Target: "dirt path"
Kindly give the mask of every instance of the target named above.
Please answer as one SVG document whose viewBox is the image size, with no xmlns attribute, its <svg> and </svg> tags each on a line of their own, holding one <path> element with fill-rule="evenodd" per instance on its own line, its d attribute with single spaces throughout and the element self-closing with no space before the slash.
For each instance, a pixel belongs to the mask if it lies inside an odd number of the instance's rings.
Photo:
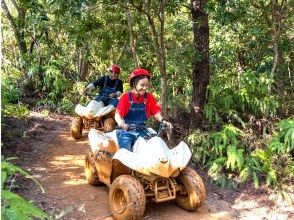
<svg viewBox="0 0 294 220">
<path fill-rule="evenodd" d="M 41 192 L 40 188 L 30 181 L 22 179 L 18 179 L 23 182 L 17 190 L 18 193 L 33 201 L 39 206 L 57 218 L 66 219 L 112 219 L 108 205 L 108 190 L 106 186 L 94 187 L 87 184 L 84 174 L 84 154 L 89 150 L 89 146 L 86 133 L 78 142 L 69 136 L 69 130 L 71 118 L 67 116 L 57 115 L 52 115 L 49 117 L 44 117 L 37 113 L 33 113 L 32 117 L 26 121 L 19 121 L 15 119 L 5 119 L 2 129 L 3 132 L 2 139 L 4 146 L 1 153 L 7 156 L 17 156 L 21 159 L 14 161 L 34 176 L 43 186 L 45 193 Z M 178 219 L 184 220 L 197 219 L 287 219 L 294 218 L 294 208 L 280 196 L 262 188 L 255 190 L 248 186 L 242 189 L 232 191 L 224 190 L 210 184 L 205 174 L 202 175 L 206 183 L 207 197 L 203 206 L 194 212 L 188 212 L 181 209 L 174 203 L 170 202 L 159 204 L 151 203 L 147 203 L 144 219 L 165 219 L 169 220 Z"/>
</svg>

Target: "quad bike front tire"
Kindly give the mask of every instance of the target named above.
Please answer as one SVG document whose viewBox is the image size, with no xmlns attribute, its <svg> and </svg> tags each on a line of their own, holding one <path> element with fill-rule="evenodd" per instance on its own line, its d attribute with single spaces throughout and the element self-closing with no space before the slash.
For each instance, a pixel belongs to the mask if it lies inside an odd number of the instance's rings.
<svg viewBox="0 0 294 220">
<path fill-rule="evenodd" d="M 86 179 L 87 181 L 90 185 L 95 186 L 96 186 L 104 184 L 100 181 L 99 180 L 98 174 L 94 161 L 94 157 L 93 153 L 89 151 L 85 156 L 85 164 L 84 166 Z"/>
<path fill-rule="evenodd" d="M 83 121 L 82 117 L 78 116 L 76 118 L 75 116 L 73 120 L 72 121 L 71 128 L 70 132 L 72 137 L 75 139 L 79 139 L 81 137 L 82 133 L 83 125 Z"/>
<path fill-rule="evenodd" d="M 113 214 L 114 219 L 121 220 L 129 220 L 142 219 L 145 209 L 146 201 L 145 192 L 143 187 L 141 183 L 135 178 L 129 175 L 121 175 L 115 179 L 110 188 L 109 193 L 109 204 L 111 211 Z"/>
<path fill-rule="evenodd" d="M 114 119 L 112 118 L 106 118 L 103 123 L 103 128 L 105 132 L 109 132 L 114 130 L 116 123 Z"/>
<path fill-rule="evenodd" d="M 177 192 L 176 197 L 176 201 L 177 205 L 181 207 L 182 209 L 190 211 L 194 211 L 195 210 L 202 205 L 205 199 L 206 195 L 205 185 L 204 184 L 201 178 L 196 171 L 189 167 L 186 167 L 185 169 L 181 171 L 180 175 L 176 178 L 177 182 L 182 188 L 182 189 Z"/>
</svg>

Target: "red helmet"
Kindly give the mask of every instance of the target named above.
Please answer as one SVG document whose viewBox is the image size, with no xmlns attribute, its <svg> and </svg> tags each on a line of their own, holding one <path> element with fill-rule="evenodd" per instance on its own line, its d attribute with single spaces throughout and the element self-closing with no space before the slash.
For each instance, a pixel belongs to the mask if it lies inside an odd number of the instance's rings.
<svg viewBox="0 0 294 220">
<path fill-rule="evenodd" d="M 114 73 L 119 74 L 120 72 L 120 67 L 118 65 L 114 64 L 112 65 L 108 68 L 108 71 L 112 71 Z"/>
<path fill-rule="evenodd" d="M 129 80 L 130 86 L 132 86 L 132 80 L 137 77 L 140 76 L 147 76 L 150 80 L 150 74 L 147 70 L 140 68 L 136 69 L 134 69 L 130 75 Z"/>
</svg>

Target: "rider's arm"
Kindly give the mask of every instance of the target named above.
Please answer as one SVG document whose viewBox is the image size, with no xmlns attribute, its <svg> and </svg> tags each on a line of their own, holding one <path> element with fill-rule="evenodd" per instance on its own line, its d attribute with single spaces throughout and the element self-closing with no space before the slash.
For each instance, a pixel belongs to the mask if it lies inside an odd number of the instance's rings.
<svg viewBox="0 0 294 220">
<path fill-rule="evenodd" d="M 122 94 L 122 92 L 118 91 L 117 90 L 116 95 L 117 98 L 121 96 Z"/>
<path fill-rule="evenodd" d="M 162 122 L 163 120 L 163 118 L 160 112 L 154 115 L 155 118 L 158 122 Z"/>
<path fill-rule="evenodd" d="M 96 87 L 94 85 L 92 82 L 91 84 L 89 84 L 86 88 L 86 89 L 91 90 Z"/>
<path fill-rule="evenodd" d="M 98 86 L 101 87 L 101 85 L 104 85 L 104 79 L 105 81 L 104 77 L 102 77 L 97 80 L 91 83 L 85 88 L 84 93 L 88 93 L 89 92 L 93 89 Z"/>
<path fill-rule="evenodd" d="M 105 80 L 106 77 L 104 76 L 100 78 L 92 83 L 94 86 L 94 87 L 98 87 L 99 85 L 100 89 L 104 86 Z"/>
<path fill-rule="evenodd" d="M 119 80 L 116 91 L 117 91 L 116 94 L 116 96 L 117 98 L 121 96 L 123 92 L 123 82 L 119 79 L 117 80 Z"/>
<path fill-rule="evenodd" d="M 150 94 L 149 100 L 147 100 L 150 104 L 146 106 L 149 106 L 150 110 L 150 114 L 154 116 L 156 120 L 166 125 L 167 127 L 171 128 L 173 127 L 171 123 L 163 119 L 163 116 L 161 114 L 161 109 L 157 102 L 156 101 L 156 100 L 152 94 Z"/>
<path fill-rule="evenodd" d="M 163 118 L 160 112 L 154 115 L 154 116 L 156 120 L 162 123 L 168 127 L 171 128 L 173 128 L 172 124 L 169 122 L 163 119 Z"/>
<path fill-rule="evenodd" d="M 118 124 L 118 126 L 122 127 L 124 130 L 128 130 L 128 126 L 125 123 L 123 119 L 124 115 L 125 117 L 127 113 L 128 113 L 130 105 L 128 97 L 128 93 L 124 93 L 119 100 L 116 110 L 115 119 Z"/>
<path fill-rule="evenodd" d="M 116 112 L 118 112 L 123 119 L 127 114 L 129 110 L 130 106 L 129 97 L 128 98 L 128 93 L 124 93 L 120 98 L 118 104 L 116 108 Z"/>
<path fill-rule="evenodd" d="M 84 89 L 83 93 L 85 94 L 89 92 L 94 88 L 96 87 L 92 84 L 94 83 L 92 83 L 90 84 Z"/>
<path fill-rule="evenodd" d="M 129 128 L 129 127 L 125 122 L 118 112 L 116 112 L 115 115 L 115 121 L 117 122 L 118 126 L 125 130 L 128 130 Z"/>
</svg>

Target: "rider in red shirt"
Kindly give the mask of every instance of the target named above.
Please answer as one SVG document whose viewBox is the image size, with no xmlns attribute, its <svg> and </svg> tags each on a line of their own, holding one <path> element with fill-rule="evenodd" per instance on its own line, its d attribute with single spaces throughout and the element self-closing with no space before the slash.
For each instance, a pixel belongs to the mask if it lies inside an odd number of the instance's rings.
<svg viewBox="0 0 294 220">
<path fill-rule="evenodd" d="M 146 93 L 146 112 L 147 118 L 148 118 L 161 112 L 161 108 L 160 107 L 157 103 L 154 97 L 151 93 Z M 119 103 L 117 107 L 117 111 L 122 118 L 124 118 L 127 114 L 131 105 L 129 98 L 129 93 L 124 93 L 121 97 Z M 143 103 L 144 101 L 144 96 L 137 96 L 133 93 L 131 93 L 133 102 L 136 103 Z"/>
<path fill-rule="evenodd" d="M 158 121 L 163 123 L 170 127 L 172 127 L 171 123 L 165 121 L 161 115 L 161 108 L 157 103 L 153 95 L 147 92 L 149 86 L 150 74 L 147 70 L 143 69 L 136 69 L 131 72 L 130 78 L 130 84 L 132 91 L 123 94 L 120 99 L 117 108 L 115 116 L 115 120 L 122 129 L 117 130 L 117 134 L 118 142 L 120 148 L 125 148 L 132 151 L 132 147 L 136 139 L 140 136 L 146 138 L 150 137 L 150 133 L 146 126 L 146 122 L 149 117 L 154 116 Z"/>
</svg>

